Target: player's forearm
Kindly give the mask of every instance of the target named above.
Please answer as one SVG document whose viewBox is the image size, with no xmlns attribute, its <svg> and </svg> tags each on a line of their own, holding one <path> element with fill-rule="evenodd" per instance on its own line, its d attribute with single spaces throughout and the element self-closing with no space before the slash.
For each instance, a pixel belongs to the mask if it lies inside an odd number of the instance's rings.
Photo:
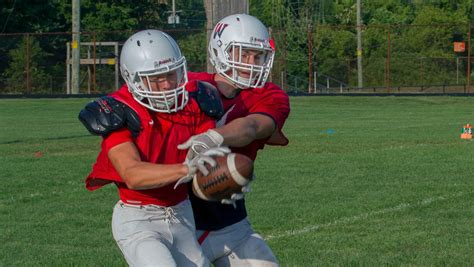
<svg viewBox="0 0 474 267">
<path fill-rule="evenodd" d="M 255 128 L 244 121 L 237 119 L 228 124 L 221 128 L 213 129 L 223 136 L 224 140 L 223 145 L 235 147 L 240 147 L 245 146 L 252 142 L 252 141 L 256 139 L 256 132 Z"/>
<path fill-rule="evenodd" d="M 124 180 L 128 188 L 135 190 L 140 190 L 156 188 L 162 187 L 175 182 L 182 177 L 187 175 L 188 170 L 186 166 L 182 164 L 155 164 L 144 162 L 135 165 L 124 170 L 123 171 L 122 179 Z"/>
<path fill-rule="evenodd" d="M 135 145 L 131 142 L 125 142 L 111 148 L 108 153 L 108 156 L 112 164 L 128 188 L 135 190 L 141 190 L 145 189 L 158 188 L 169 184 L 175 182 L 182 177 L 187 175 L 188 171 L 188 167 L 182 164 L 156 164 L 142 161 L 139 153 Z"/>
<path fill-rule="evenodd" d="M 269 118 L 260 117 L 265 115 L 257 115 L 236 119 L 231 122 L 220 128 L 214 129 L 216 131 L 224 137 L 224 145 L 235 147 L 241 147 L 245 146 L 249 144 L 255 140 L 262 139 L 269 137 L 273 133 L 274 129 L 273 122 Z"/>
</svg>

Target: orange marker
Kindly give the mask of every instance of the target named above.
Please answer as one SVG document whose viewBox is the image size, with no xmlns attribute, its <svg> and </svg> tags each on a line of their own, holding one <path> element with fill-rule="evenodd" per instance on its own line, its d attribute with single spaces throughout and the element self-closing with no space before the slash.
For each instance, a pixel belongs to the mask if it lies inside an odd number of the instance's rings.
<svg viewBox="0 0 474 267">
<path fill-rule="evenodd" d="M 469 123 L 465 125 L 464 125 L 462 129 L 461 138 L 462 139 L 472 139 L 472 127 Z"/>
</svg>

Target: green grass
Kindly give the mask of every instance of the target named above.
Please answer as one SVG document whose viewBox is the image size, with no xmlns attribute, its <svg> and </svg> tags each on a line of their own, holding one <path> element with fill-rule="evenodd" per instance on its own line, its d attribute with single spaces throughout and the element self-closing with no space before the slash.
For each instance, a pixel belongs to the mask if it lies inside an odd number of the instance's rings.
<svg viewBox="0 0 474 267">
<path fill-rule="evenodd" d="M 288 147 L 268 147 L 260 153 L 256 165 L 257 180 L 253 183 L 253 192 L 247 195 L 248 211 L 255 230 L 267 239 L 282 266 L 470 266 L 474 265 L 474 174 L 472 167 L 474 156 L 473 143 L 459 138 L 461 125 L 474 122 L 474 99 L 450 97 L 295 97 L 291 99 L 292 112 L 284 130 L 291 141 Z M 112 237 L 110 226 L 112 208 L 118 197 L 114 188 L 109 186 L 94 192 L 87 192 L 83 182 L 93 163 L 100 145 L 100 138 L 90 136 L 77 119 L 77 113 L 88 99 L 19 100 L 0 100 L 0 243 L 0 266 L 74 265 L 83 266 L 114 266 L 126 265 Z"/>
</svg>

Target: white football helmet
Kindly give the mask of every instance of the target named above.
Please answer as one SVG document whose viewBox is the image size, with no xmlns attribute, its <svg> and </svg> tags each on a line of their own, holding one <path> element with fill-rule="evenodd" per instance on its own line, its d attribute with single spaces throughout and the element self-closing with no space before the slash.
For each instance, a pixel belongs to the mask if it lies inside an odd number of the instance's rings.
<svg viewBox="0 0 474 267">
<path fill-rule="evenodd" d="M 229 15 L 217 23 L 211 35 L 208 48 L 211 63 L 219 74 L 225 77 L 238 87 L 242 89 L 261 87 L 265 84 L 271 70 L 273 64 L 275 47 L 273 41 L 270 37 L 267 29 L 263 23 L 255 17 L 245 14 Z M 249 62 L 247 58 L 242 58 L 242 54 L 246 55 L 250 51 L 258 51 L 259 55 L 253 62 Z"/>
<path fill-rule="evenodd" d="M 122 76 L 134 98 L 142 105 L 154 111 L 170 113 L 175 112 L 184 108 L 188 101 L 188 94 L 185 88 L 187 81 L 187 76 L 186 61 L 174 39 L 167 34 L 157 30 L 143 30 L 132 35 L 125 43 L 121 51 L 120 62 L 120 68 Z M 150 89 L 155 77 L 161 77 L 167 81 L 171 78 L 170 88 L 160 91 Z"/>
</svg>

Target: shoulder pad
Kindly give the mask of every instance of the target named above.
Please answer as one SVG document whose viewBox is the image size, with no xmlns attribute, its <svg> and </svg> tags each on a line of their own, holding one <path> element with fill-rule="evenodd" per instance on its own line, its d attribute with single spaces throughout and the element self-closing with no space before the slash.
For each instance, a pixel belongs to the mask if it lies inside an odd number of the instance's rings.
<svg viewBox="0 0 474 267">
<path fill-rule="evenodd" d="M 109 96 L 104 96 L 89 103 L 79 112 L 79 119 L 91 134 L 103 136 L 106 136 L 112 132 L 125 126 L 131 131 L 134 137 L 138 136 L 141 129 L 141 125 L 139 117 L 133 110 L 123 103 Z"/>
<path fill-rule="evenodd" d="M 208 116 L 215 119 L 219 119 L 224 115 L 224 110 L 221 98 L 218 91 L 216 87 L 209 83 L 201 81 L 197 81 L 196 86 L 197 84 L 197 90 L 190 93 L 191 97 L 195 98 L 201 110 Z"/>
</svg>

